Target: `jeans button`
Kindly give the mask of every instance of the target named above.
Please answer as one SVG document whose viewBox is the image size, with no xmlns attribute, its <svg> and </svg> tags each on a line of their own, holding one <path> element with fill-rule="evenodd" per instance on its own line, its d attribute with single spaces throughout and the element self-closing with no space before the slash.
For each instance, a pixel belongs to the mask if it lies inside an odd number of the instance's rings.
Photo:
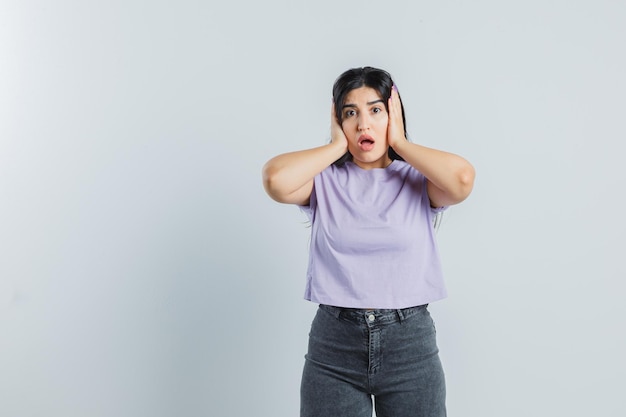
<svg viewBox="0 0 626 417">
<path fill-rule="evenodd" d="M 375 320 L 375 316 L 372 314 L 371 313 L 368 317 L 368 319 L 371 323 L 372 322 Z"/>
</svg>

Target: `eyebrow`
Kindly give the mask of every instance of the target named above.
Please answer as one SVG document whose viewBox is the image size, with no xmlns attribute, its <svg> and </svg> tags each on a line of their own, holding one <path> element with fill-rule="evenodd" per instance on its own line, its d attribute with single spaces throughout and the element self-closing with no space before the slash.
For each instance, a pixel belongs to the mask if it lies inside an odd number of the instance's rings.
<svg viewBox="0 0 626 417">
<path fill-rule="evenodd" d="M 382 99 L 378 99 L 370 102 L 365 103 L 369 106 L 377 103 L 383 103 L 383 101 Z M 342 107 L 342 109 L 348 107 L 358 107 L 354 104 L 353 104 L 347 103 L 349 104 L 344 104 Z"/>
</svg>

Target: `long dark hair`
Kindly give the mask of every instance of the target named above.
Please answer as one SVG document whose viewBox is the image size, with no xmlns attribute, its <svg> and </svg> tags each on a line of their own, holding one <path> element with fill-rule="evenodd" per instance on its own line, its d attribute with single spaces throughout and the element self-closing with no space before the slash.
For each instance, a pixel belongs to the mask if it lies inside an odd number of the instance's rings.
<svg viewBox="0 0 626 417">
<path fill-rule="evenodd" d="M 336 80 L 333 86 L 333 99 L 335 107 L 335 116 L 340 125 L 342 125 L 343 119 L 342 109 L 345 102 L 346 97 L 350 91 L 364 86 L 374 89 L 379 95 L 383 101 L 385 108 L 388 113 L 388 100 L 391 95 L 392 88 L 394 84 L 390 74 L 384 70 L 371 67 L 362 67 L 350 69 L 341 74 Z M 333 163 L 337 166 L 341 166 L 347 161 L 352 161 L 352 156 L 349 151 Z M 388 155 L 392 160 L 404 160 L 389 146 Z M 406 128 L 406 122 L 404 108 L 400 99 L 405 137 L 408 138 Z"/>
</svg>

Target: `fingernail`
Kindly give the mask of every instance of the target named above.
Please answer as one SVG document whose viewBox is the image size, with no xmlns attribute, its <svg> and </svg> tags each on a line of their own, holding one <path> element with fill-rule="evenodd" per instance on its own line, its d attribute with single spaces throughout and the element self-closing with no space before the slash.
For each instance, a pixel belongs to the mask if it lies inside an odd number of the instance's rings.
<svg viewBox="0 0 626 417">
<path fill-rule="evenodd" d="M 398 89 L 396 85 L 394 84 L 393 83 L 392 89 L 396 91 L 397 93 L 398 91 Z"/>
</svg>

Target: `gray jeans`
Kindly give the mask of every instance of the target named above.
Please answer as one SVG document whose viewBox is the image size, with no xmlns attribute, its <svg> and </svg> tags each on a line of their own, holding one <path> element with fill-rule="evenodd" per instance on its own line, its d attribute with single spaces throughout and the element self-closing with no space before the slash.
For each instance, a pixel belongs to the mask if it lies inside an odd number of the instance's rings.
<svg viewBox="0 0 626 417">
<path fill-rule="evenodd" d="M 321 304 L 311 326 L 308 351 L 303 372 L 301 391 L 301 417 L 372 417 L 372 399 L 373 397 L 377 417 L 446 417 L 444 374 L 438 354 L 434 324 L 425 305 L 399 310 L 372 310 L 344 309 Z"/>
</svg>

